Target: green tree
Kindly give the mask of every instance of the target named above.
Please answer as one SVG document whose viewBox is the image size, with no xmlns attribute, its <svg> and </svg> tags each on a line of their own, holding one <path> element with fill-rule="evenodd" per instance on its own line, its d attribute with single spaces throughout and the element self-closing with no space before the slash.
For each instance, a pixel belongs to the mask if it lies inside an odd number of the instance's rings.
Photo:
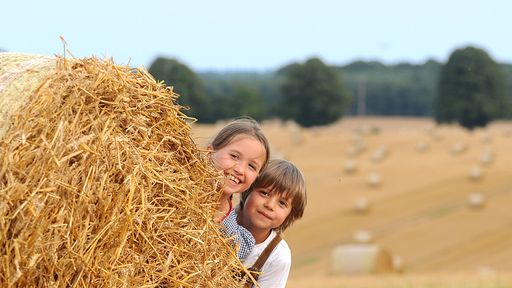
<svg viewBox="0 0 512 288">
<path fill-rule="evenodd" d="M 263 100 L 261 94 L 259 94 L 257 90 L 251 87 L 241 84 L 237 84 L 234 86 L 233 99 L 233 107 L 235 111 L 235 116 L 249 116 L 259 121 L 263 119 L 264 115 L 263 104 Z"/>
<path fill-rule="evenodd" d="M 279 72 L 283 77 L 283 83 L 281 84 L 282 100 L 279 109 L 284 118 L 294 120 L 299 124 L 306 127 L 318 125 L 323 125 L 331 123 L 342 117 L 349 105 L 350 99 L 341 79 L 341 74 L 333 68 L 325 65 L 322 61 L 317 58 L 313 58 L 308 60 L 303 64 L 294 63 L 281 69 Z"/>
<path fill-rule="evenodd" d="M 190 108 L 186 113 L 187 115 L 198 119 L 198 121 L 203 122 L 208 119 L 207 101 L 202 83 L 200 79 L 190 68 L 176 60 L 162 57 L 158 57 L 150 66 L 149 71 L 157 80 L 162 81 L 169 86 L 173 86 L 173 91 L 181 96 L 176 100 L 179 104 Z"/>
<path fill-rule="evenodd" d="M 467 47 L 465 48 L 456 50 L 451 54 L 447 63 L 442 68 L 438 88 L 438 95 L 435 104 L 435 118 L 438 123 L 458 122 L 461 125 L 469 129 L 485 126 L 494 119 L 505 116 L 508 106 L 506 94 L 505 80 L 503 72 L 498 64 L 492 60 L 488 54 L 483 50 L 473 47 Z"/>
</svg>

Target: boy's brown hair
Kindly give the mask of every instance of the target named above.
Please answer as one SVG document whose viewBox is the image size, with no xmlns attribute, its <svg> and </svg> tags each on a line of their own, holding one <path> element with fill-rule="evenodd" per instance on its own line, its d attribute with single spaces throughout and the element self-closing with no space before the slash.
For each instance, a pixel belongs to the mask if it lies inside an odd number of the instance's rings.
<svg viewBox="0 0 512 288">
<path fill-rule="evenodd" d="M 251 192 L 258 188 L 267 188 L 279 194 L 284 194 L 285 198 L 292 198 L 291 205 L 292 205 L 290 213 L 281 225 L 274 229 L 278 232 L 282 232 L 294 222 L 302 217 L 304 212 L 307 200 L 305 180 L 301 171 L 292 163 L 288 161 L 279 159 L 273 159 L 268 162 L 266 167 L 255 180 L 248 190 L 244 191 L 241 195 L 240 202 L 241 209 L 243 209 L 243 205 Z"/>
<path fill-rule="evenodd" d="M 261 167 L 260 172 L 264 169 L 268 162 L 269 161 L 270 153 L 269 143 L 260 126 L 257 121 L 249 117 L 245 117 L 241 118 L 238 118 L 229 123 L 220 130 L 214 138 L 210 144 L 213 150 L 217 150 L 221 149 L 230 143 L 236 136 L 241 135 L 245 135 L 253 137 L 261 143 L 264 147 L 266 154 L 265 161 Z"/>
</svg>

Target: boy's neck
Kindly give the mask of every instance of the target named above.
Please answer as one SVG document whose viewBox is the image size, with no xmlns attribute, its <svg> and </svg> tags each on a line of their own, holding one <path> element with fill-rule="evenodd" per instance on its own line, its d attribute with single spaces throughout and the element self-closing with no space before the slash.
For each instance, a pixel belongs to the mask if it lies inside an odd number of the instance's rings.
<svg viewBox="0 0 512 288">
<path fill-rule="evenodd" d="M 253 232 L 255 231 L 250 231 L 253 236 L 255 239 L 255 244 L 259 244 L 265 241 L 270 235 L 272 230 L 263 230 L 265 231 L 261 231 Z"/>
</svg>

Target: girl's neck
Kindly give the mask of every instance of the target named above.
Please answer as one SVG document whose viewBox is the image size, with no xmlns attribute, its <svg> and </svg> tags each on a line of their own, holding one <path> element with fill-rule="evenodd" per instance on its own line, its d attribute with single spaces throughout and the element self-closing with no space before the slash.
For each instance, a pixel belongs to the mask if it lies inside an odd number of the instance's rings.
<svg viewBox="0 0 512 288">
<path fill-rule="evenodd" d="M 219 207 L 218 211 L 223 213 L 227 213 L 230 207 L 231 199 L 231 195 L 222 194 L 219 201 Z"/>
</svg>

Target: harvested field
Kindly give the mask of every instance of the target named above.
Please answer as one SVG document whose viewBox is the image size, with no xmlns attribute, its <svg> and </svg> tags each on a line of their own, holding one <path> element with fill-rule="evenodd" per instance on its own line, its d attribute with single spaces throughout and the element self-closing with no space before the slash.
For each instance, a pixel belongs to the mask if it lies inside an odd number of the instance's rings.
<svg viewBox="0 0 512 288">
<path fill-rule="evenodd" d="M 340 122 L 327 126 L 296 130 L 292 124 L 275 121 L 264 122 L 262 126 L 270 141 L 274 154 L 292 161 L 305 172 L 308 188 L 308 204 L 304 217 L 287 231 L 285 236 L 292 250 L 293 262 L 288 287 L 510 287 L 512 268 L 512 214 L 509 207 L 512 202 L 512 151 L 512 122 L 496 122 L 485 128 L 468 131 L 454 125 L 436 126 L 430 119 L 408 118 L 345 118 Z M 369 275 L 351 276 L 335 276 L 329 274 L 329 262 L 334 246 L 354 243 L 354 231 L 365 230 L 372 232 L 373 241 L 401 259 L 403 272 L 382 277 Z M 205 143 L 222 125 L 194 125 L 192 131 L 198 143 Z M 484 151 L 492 151 L 494 159 L 481 166 L 482 174 L 477 182 L 468 175 L 472 167 L 480 164 Z M 471 208 L 467 198 L 475 192 L 485 197 L 485 205 L 477 209 Z M 369 201 L 371 208 L 365 213 L 354 213 L 354 202 L 362 197 Z M 380 173 L 382 182 L 376 188 L 367 184 L 370 173 Z M 347 173 L 344 165 L 349 158 L 357 162 L 357 169 Z M 387 154 L 376 162 L 372 154 L 383 147 Z M 463 147 L 456 154 L 452 150 L 454 146 Z"/>
</svg>

